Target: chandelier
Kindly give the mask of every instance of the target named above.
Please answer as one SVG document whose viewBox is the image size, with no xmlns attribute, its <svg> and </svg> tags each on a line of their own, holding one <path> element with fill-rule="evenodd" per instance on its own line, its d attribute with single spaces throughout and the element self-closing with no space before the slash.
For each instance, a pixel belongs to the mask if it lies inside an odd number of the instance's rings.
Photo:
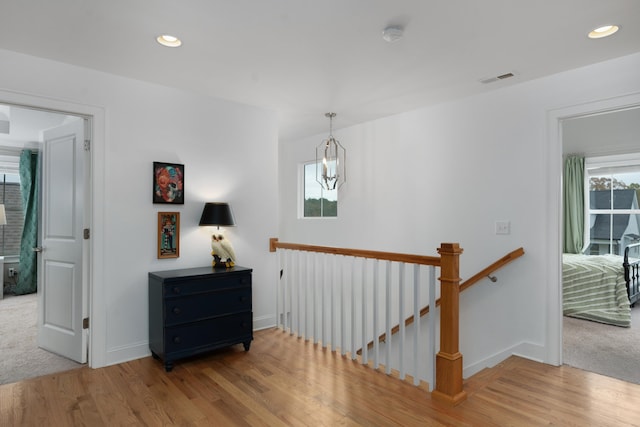
<svg viewBox="0 0 640 427">
<path fill-rule="evenodd" d="M 346 181 L 346 151 L 339 141 L 334 138 L 332 134 L 332 121 L 336 114 L 331 112 L 324 115 L 330 119 L 330 126 L 329 137 L 316 147 L 316 179 L 323 189 L 330 190 L 334 190 L 341 187 Z"/>
</svg>

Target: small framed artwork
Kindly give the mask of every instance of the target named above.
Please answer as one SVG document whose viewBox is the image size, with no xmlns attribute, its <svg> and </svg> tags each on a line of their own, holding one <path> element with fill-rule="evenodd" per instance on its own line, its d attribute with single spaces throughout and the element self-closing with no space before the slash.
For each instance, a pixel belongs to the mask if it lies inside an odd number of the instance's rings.
<svg viewBox="0 0 640 427">
<path fill-rule="evenodd" d="M 153 162 L 153 203 L 174 204 L 184 204 L 184 164 Z"/>
<path fill-rule="evenodd" d="M 159 259 L 168 258 L 178 258 L 180 250 L 180 212 L 158 212 L 158 240 L 157 244 L 158 248 L 157 255 Z"/>
</svg>

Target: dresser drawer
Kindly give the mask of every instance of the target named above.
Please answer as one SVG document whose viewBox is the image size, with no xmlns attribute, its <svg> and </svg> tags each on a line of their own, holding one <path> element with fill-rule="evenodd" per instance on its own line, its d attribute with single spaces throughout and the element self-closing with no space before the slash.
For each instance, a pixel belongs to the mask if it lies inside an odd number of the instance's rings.
<svg viewBox="0 0 640 427">
<path fill-rule="evenodd" d="M 251 289 L 247 287 L 217 292 L 213 292 L 203 293 L 196 296 L 188 296 L 184 297 L 167 299 L 165 303 L 165 323 L 167 326 L 236 313 L 241 312 L 250 312 L 252 308 L 251 293 Z"/>
<path fill-rule="evenodd" d="M 226 346 L 231 344 L 249 341 L 252 339 L 252 313 L 240 313 L 206 320 L 191 324 L 165 328 L 165 344 L 167 353 L 184 351 L 188 350 L 209 349 Z"/>
<path fill-rule="evenodd" d="M 164 296 L 168 298 L 197 294 L 214 290 L 223 290 L 241 287 L 251 287 L 251 274 L 240 274 L 214 280 L 210 278 L 193 278 L 185 280 L 165 282 L 163 289 Z"/>
</svg>

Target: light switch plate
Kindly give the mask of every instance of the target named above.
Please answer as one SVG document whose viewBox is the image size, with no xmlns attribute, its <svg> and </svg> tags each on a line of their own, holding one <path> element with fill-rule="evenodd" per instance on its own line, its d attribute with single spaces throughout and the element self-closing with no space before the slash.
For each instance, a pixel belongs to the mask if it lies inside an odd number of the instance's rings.
<svg viewBox="0 0 640 427">
<path fill-rule="evenodd" d="M 510 233 L 510 221 L 496 221 L 495 224 L 495 234 L 500 235 L 509 235 Z"/>
</svg>

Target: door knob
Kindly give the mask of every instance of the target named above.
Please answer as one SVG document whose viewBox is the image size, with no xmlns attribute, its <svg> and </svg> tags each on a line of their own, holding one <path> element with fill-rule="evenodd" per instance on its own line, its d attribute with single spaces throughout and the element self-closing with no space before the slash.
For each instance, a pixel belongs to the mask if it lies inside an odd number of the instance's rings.
<svg viewBox="0 0 640 427">
<path fill-rule="evenodd" d="M 33 247 L 32 250 L 34 252 L 40 253 L 43 252 L 43 247 L 37 246 L 39 247 Z"/>
</svg>

